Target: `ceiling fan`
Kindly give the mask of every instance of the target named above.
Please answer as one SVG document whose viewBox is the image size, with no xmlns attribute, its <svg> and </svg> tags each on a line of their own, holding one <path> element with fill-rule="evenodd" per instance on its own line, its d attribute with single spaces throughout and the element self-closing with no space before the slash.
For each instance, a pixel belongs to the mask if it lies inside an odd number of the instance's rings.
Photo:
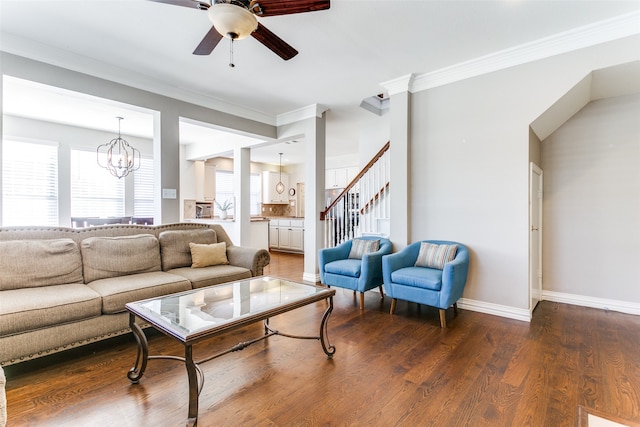
<svg viewBox="0 0 640 427">
<path fill-rule="evenodd" d="M 196 55 L 209 55 L 224 36 L 232 41 L 231 50 L 234 41 L 251 36 L 285 60 L 289 60 L 298 54 L 298 51 L 276 35 L 259 22 L 256 17 L 265 17 L 309 12 L 330 9 L 330 0 L 149 0 L 156 2 L 206 10 L 213 25 L 193 52 Z M 229 66 L 234 66 L 232 60 Z"/>
</svg>

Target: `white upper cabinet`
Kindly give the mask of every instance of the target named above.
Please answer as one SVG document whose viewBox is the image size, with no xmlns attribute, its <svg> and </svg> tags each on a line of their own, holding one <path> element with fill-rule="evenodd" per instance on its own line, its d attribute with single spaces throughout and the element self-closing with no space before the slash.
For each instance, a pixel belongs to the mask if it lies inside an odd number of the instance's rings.
<svg viewBox="0 0 640 427">
<path fill-rule="evenodd" d="M 345 188 L 361 170 L 357 167 L 350 167 L 348 168 L 339 168 L 327 169 L 325 173 L 325 188 L 328 189 Z"/>
<path fill-rule="evenodd" d="M 204 171 L 204 196 L 203 201 L 213 201 L 215 197 L 215 189 L 216 167 L 214 166 L 205 164 Z"/>
<path fill-rule="evenodd" d="M 338 168 L 336 169 L 327 169 L 325 175 L 325 188 L 328 189 L 344 188 L 348 184 L 347 177 L 347 168 Z"/>
</svg>

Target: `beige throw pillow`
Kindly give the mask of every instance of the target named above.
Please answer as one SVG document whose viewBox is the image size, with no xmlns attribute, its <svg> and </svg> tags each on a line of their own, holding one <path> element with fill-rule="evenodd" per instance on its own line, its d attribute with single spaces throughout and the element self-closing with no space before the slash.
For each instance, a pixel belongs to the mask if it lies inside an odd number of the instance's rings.
<svg viewBox="0 0 640 427">
<path fill-rule="evenodd" d="M 446 263 L 452 261 L 456 256 L 458 245 L 434 244 L 426 242 L 421 242 L 419 253 L 414 266 L 419 267 L 433 268 L 443 270 Z"/>
<path fill-rule="evenodd" d="M 197 268 L 218 265 L 222 265 L 229 264 L 226 254 L 226 244 L 225 242 L 210 244 L 198 244 L 190 242 L 189 244 L 192 260 L 192 267 Z"/>
<path fill-rule="evenodd" d="M 350 252 L 348 256 L 349 259 L 362 259 L 363 255 L 367 253 L 377 252 L 380 247 L 380 240 L 376 240 L 362 239 L 357 238 L 352 240 L 352 246 Z"/>
</svg>

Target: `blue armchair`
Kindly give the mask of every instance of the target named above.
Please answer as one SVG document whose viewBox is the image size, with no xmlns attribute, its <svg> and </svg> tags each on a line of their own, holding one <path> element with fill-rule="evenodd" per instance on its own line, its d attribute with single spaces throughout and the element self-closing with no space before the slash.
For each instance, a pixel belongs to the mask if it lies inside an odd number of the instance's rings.
<svg viewBox="0 0 640 427">
<path fill-rule="evenodd" d="M 457 242 L 434 240 L 426 240 L 413 243 L 396 253 L 384 256 L 382 262 L 385 293 L 392 298 L 390 313 L 394 313 L 397 300 L 399 299 L 439 308 L 441 328 L 446 328 L 445 310 L 453 305 L 455 314 L 457 311 L 457 301 L 462 295 L 467 280 L 469 265 L 469 253 L 467 247 Z M 439 245 L 440 249 L 446 249 L 441 245 L 457 245 L 454 259 L 448 262 L 443 258 L 444 252 L 434 253 L 429 261 L 435 261 L 438 266 L 429 268 L 415 265 L 419 255 L 423 264 L 426 253 L 420 254 L 421 242 Z"/>
<path fill-rule="evenodd" d="M 383 255 L 390 254 L 392 246 L 388 239 L 371 236 L 364 236 L 357 239 L 347 241 L 333 248 L 327 248 L 319 250 L 319 266 L 321 282 L 326 285 L 349 289 L 360 292 L 360 309 L 364 310 L 364 292 L 376 287 L 380 287 L 381 297 L 384 298 L 381 260 Z M 354 240 L 379 241 L 379 250 L 362 254 L 361 259 L 349 258 Z"/>
</svg>

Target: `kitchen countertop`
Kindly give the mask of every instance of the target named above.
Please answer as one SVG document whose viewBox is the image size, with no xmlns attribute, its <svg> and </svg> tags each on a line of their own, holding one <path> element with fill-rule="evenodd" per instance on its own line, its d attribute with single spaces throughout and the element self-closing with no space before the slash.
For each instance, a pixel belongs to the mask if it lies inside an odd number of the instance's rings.
<svg viewBox="0 0 640 427">
<path fill-rule="evenodd" d="M 286 216 L 274 216 L 270 217 L 251 217 L 250 220 L 252 222 L 267 222 L 273 220 L 284 220 L 288 219 L 295 220 L 304 220 L 304 217 Z M 236 222 L 232 219 L 223 220 L 216 217 L 217 218 L 198 218 L 186 219 L 183 221 L 189 222 L 212 223 L 225 223 Z"/>
<path fill-rule="evenodd" d="M 289 219 L 304 220 L 304 217 L 288 216 L 270 216 L 266 217 L 262 217 L 269 220 Z"/>
</svg>

